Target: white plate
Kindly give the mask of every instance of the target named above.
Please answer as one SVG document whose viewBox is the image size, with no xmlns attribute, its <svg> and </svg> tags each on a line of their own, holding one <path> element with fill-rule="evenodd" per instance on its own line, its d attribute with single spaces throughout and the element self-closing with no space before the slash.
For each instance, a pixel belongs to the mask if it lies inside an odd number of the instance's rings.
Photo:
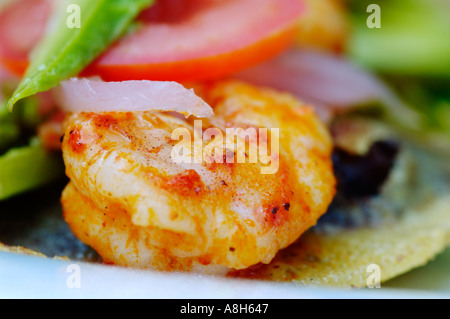
<svg viewBox="0 0 450 319">
<path fill-rule="evenodd" d="M 450 298 L 450 248 L 427 265 L 408 273 L 382 285 L 381 289 L 332 289 L 303 287 L 290 283 L 279 283 L 221 278 L 189 274 L 167 273 L 127 269 L 115 266 L 100 265 L 43 258 L 10 253 L 0 253 L 0 298 L 61 298 L 65 299 L 82 298 L 92 298 L 125 299 L 129 298 L 176 299 L 250 299 L 335 298 Z"/>
</svg>

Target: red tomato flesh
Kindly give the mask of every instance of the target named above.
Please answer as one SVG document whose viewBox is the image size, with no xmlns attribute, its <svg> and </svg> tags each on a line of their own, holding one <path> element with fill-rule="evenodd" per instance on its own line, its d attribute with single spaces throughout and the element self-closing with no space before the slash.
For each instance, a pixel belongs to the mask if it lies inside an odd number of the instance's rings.
<svg viewBox="0 0 450 319">
<path fill-rule="evenodd" d="M 196 81 L 214 79 L 226 76 L 269 59 L 282 51 L 292 43 L 294 35 L 294 23 L 304 10 L 302 0 L 160 0 L 155 5 L 143 12 L 138 19 L 143 25 L 133 33 L 125 36 L 111 47 L 85 70 L 82 75 L 99 75 L 106 80 L 114 81 L 147 79 L 152 80 Z M 27 66 L 27 56 L 45 32 L 45 25 L 50 13 L 50 2 L 46 0 L 21 0 L 4 10 L 0 16 L 0 59 L 10 69 L 16 73 L 22 74 Z"/>
</svg>

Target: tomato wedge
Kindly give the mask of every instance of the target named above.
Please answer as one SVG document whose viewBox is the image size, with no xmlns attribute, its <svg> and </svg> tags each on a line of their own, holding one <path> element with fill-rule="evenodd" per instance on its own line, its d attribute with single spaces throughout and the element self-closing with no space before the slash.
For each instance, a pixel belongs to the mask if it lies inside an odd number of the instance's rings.
<svg viewBox="0 0 450 319">
<path fill-rule="evenodd" d="M 51 4 L 46 0 L 23 1 L 14 2 L 1 11 L 0 16 L 0 60 L 5 67 L 18 75 L 22 75 L 28 64 L 27 60 L 28 54 L 41 38 L 45 31 L 47 20 L 51 13 Z"/>
<path fill-rule="evenodd" d="M 214 79 L 226 76 L 271 58 L 284 50 L 294 41 L 296 21 L 303 11 L 303 2 L 298 0 L 159 0 L 155 5 L 143 12 L 138 19 L 142 26 L 131 34 L 125 36 L 110 48 L 84 71 L 82 75 L 99 75 L 106 81 L 137 80 L 143 79 L 154 80 L 193 81 Z M 11 5 L 0 14 L 0 60 L 9 70 L 21 75 L 28 65 L 27 58 L 30 51 L 43 35 L 51 11 L 49 0 L 22 0 Z"/>
</svg>

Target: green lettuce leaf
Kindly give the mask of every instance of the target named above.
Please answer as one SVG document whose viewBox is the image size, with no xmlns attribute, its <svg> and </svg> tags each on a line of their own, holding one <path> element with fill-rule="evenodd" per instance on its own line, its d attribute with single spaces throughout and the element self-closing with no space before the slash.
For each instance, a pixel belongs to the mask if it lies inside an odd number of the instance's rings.
<svg viewBox="0 0 450 319">
<path fill-rule="evenodd" d="M 113 42 L 119 38 L 127 29 L 141 10 L 153 4 L 154 0 L 59 0 L 55 2 L 54 15 L 49 26 L 50 30 L 31 55 L 31 63 L 23 79 L 8 102 L 8 107 L 11 111 L 13 106 L 21 99 L 52 88 L 56 86 L 63 80 L 78 74 Z M 79 28 L 67 22 L 77 22 L 77 12 L 80 12 Z"/>
<path fill-rule="evenodd" d="M 0 201 L 15 195 L 44 185 L 64 176 L 64 167 L 61 155 L 46 151 L 37 138 L 33 138 L 29 145 L 11 149 L 5 154 L 0 157 Z"/>
<path fill-rule="evenodd" d="M 38 109 L 39 101 L 37 96 L 29 97 L 21 100 L 15 108 L 13 112 L 9 112 L 6 105 L 8 100 L 3 100 L 1 96 L 11 96 L 12 93 L 17 85 L 17 81 L 13 80 L 9 80 L 1 83 L 0 84 L 0 155 L 1 155 L 10 148 L 28 143 L 30 136 L 35 134 L 37 126 L 42 122 L 43 118 L 39 113 Z"/>
</svg>

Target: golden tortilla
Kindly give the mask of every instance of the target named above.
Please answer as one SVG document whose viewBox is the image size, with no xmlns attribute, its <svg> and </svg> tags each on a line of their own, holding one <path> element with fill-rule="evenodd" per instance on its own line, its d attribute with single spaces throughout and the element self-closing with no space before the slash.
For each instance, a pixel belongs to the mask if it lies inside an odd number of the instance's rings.
<svg viewBox="0 0 450 319">
<path fill-rule="evenodd" d="M 275 259 L 268 265 L 259 265 L 243 271 L 236 272 L 229 275 L 247 278 L 256 278 L 265 280 L 286 281 L 294 281 L 304 285 L 351 287 L 366 287 L 369 279 L 369 284 L 373 284 L 370 278 L 374 270 L 368 266 L 376 263 L 380 268 L 381 282 L 385 282 L 414 268 L 424 265 L 447 247 L 450 243 L 450 196 L 438 199 L 419 208 L 407 212 L 404 218 L 396 224 L 373 228 L 368 228 L 350 230 L 336 234 L 318 234 L 313 230 L 304 235 L 296 243 L 279 253 Z"/>
<path fill-rule="evenodd" d="M 280 252 L 269 265 L 259 264 L 248 269 L 231 272 L 229 276 L 234 277 L 281 281 L 291 281 L 306 285 L 362 288 L 375 283 L 376 278 L 373 266 L 379 267 L 379 282 L 384 282 L 417 267 L 424 265 L 450 245 L 450 178 L 449 167 L 445 158 L 413 144 L 377 123 L 352 119 L 351 126 L 359 128 L 339 143 L 356 146 L 365 139 L 369 142 L 381 138 L 393 138 L 399 141 L 401 150 L 394 167 L 380 194 L 376 197 L 359 200 L 346 206 L 342 206 L 335 218 L 330 220 L 326 215 L 334 213 L 332 207 L 318 222 L 317 226 L 311 229 L 296 242 Z M 346 119 L 345 127 L 348 134 L 349 123 Z M 346 219 L 344 224 L 335 221 Z M 385 128 L 383 135 L 378 133 Z M 351 226 L 344 225 L 350 221 Z"/>
</svg>

